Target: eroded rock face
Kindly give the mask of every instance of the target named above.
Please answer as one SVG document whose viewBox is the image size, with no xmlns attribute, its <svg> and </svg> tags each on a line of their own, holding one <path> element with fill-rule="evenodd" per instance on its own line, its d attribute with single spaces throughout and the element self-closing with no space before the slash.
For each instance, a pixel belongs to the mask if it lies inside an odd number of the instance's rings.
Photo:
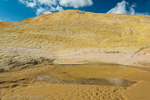
<svg viewBox="0 0 150 100">
<path fill-rule="evenodd" d="M 76 50 L 64 51 L 56 53 L 57 57 L 54 61 L 54 63 L 63 64 L 79 64 L 86 63 L 97 62 L 114 63 L 125 65 L 142 66 L 148 67 L 149 65 L 150 59 L 150 55 L 146 55 L 146 52 L 140 51 L 136 52 L 138 51 L 124 51 L 105 49 L 86 49 L 82 50 L 82 49 L 80 50 Z"/>
<path fill-rule="evenodd" d="M 16 54 L 12 55 L 10 53 L 9 57 L 8 55 L 6 55 L 2 58 L 0 60 L 0 72 L 3 72 L 8 71 L 15 68 L 24 69 L 22 68 L 30 67 L 34 65 L 36 65 L 43 62 L 47 62 L 47 64 L 53 64 L 53 61 L 50 59 L 49 59 L 42 57 L 37 57 L 25 55 L 14 55 Z"/>
</svg>

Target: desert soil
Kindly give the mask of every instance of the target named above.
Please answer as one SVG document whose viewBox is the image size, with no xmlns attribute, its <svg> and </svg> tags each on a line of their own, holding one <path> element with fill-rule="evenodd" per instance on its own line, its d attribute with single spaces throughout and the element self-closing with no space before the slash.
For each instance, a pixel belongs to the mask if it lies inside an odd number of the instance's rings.
<svg viewBox="0 0 150 100">
<path fill-rule="evenodd" d="M 36 99 L 45 100 L 81 100 L 115 100 L 148 100 L 149 96 L 149 88 L 150 79 L 149 81 L 150 75 L 150 69 L 145 67 L 141 67 L 127 66 L 103 63 L 95 63 L 83 65 L 68 65 L 52 64 L 51 61 L 47 60 L 42 62 L 42 61 L 35 65 L 30 65 L 30 67 L 28 67 L 21 69 L 17 69 L 10 71 L 0 73 L 0 84 L 1 82 L 0 89 L 0 99 L 3 100 L 9 100 L 13 99 L 24 100 L 38 100 Z M 108 85 L 104 83 L 103 85 L 77 84 L 76 84 L 46 80 L 44 81 L 37 78 L 40 75 L 51 76 L 59 79 L 68 80 L 75 80 L 75 81 L 82 78 L 83 79 L 94 78 L 106 78 L 110 77 L 116 78 L 120 77 L 120 78 L 132 81 L 138 83 L 136 83 L 129 87 L 120 87 Z M 25 55 L 20 56 L 24 58 Z M 20 55 L 16 56 L 19 58 Z M 56 74 L 59 72 L 61 74 Z M 72 76 L 74 77 L 70 77 L 70 75 Z M 8 55 L 11 56 L 11 54 Z M 4 57 L 4 52 L 3 55 Z M 66 73 L 68 74 L 63 74 Z"/>
</svg>

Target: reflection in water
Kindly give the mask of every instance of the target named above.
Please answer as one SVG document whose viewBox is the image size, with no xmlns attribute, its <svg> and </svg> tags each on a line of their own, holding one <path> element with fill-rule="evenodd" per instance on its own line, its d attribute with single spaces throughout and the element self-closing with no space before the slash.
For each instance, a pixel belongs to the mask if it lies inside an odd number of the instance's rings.
<svg viewBox="0 0 150 100">
<path fill-rule="evenodd" d="M 46 76 L 40 75 L 36 78 L 39 80 L 47 81 L 51 81 L 63 83 L 67 84 L 65 83 L 72 84 L 77 84 L 92 85 L 101 85 L 114 86 L 119 87 L 117 86 L 122 87 L 129 87 L 133 85 L 133 84 L 137 82 L 130 81 L 120 78 L 94 78 L 84 79 L 77 81 L 68 81 L 56 78 L 50 77 L 52 76 Z"/>
<path fill-rule="evenodd" d="M 120 78 L 106 78 L 106 80 L 107 80 L 115 86 L 128 87 L 129 87 L 135 83 L 137 83 L 132 81 L 131 81 Z"/>
</svg>

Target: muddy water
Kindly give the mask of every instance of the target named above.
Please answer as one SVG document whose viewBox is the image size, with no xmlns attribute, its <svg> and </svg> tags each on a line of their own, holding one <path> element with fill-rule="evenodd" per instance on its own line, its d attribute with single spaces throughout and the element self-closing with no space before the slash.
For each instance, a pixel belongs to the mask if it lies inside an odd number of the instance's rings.
<svg viewBox="0 0 150 100">
<path fill-rule="evenodd" d="M 102 64 L 96 64 L 78 65 L 53 65 L 55 66 L 54 68 L 36 75 L 31 80 L 35 79 L 37 81 L 41 80 L 44 81 L 48 81 L 53 83 L 68 84 L 74 84 L 91 85 L 104 85 L 108 86 L 125 87 L 129 87 L 136 83 L 136 82 L 131 81 L 123 79 L 120 77 L 122 76 L 134 73 L 141 72 L 141 70 L 138 70 L 138 69 L 120 65 L 110 64 L 106 64 L 100 63 Z M 27 79 L 21 79 L 23 80 L 11 81 L 2 81 L 0 84 L 0 88 L 3 87 L 11 87 L 16 86 L 22 84 L 24 84 L 24 81 L 31 81 Z"/>
<path fill-rule="evenodd" d="M 136 83 L 137 82 L 135 82 L 120 78 L 122 76 L 136 72 L 140 71 L 136 69 L 135 69 L 120 65 L 110 64 L 101 64 L 99 65 L 64 65 L 56 65 L 56 69 L 53 70 L 48 73 L 47 73 L 43 75 L 40 75 L 36 78 L 39 80 L 47 81 L 51 81 L 68 84 L 75 84 L 92 85 L 105 85 L 109 86 L 124 87 L 129 87 Z"/>
<path fill-rule="evenodd" d="M 39 80 L 48 81 L 52 81 L 61 83 L 65 84 L 69 83 L 67 84 L 76 84 L 91 85 L 104 85 L 109 86 L 124 87 L 129 87 L 136 83 L 136 82 L 131 81 L 120 78 L 96 78 L 84 79 L 77 81 L 68 81 L 56 78 L 50 76 L 46 76 L 40 75 L 36 78 Z"/>
</svg>

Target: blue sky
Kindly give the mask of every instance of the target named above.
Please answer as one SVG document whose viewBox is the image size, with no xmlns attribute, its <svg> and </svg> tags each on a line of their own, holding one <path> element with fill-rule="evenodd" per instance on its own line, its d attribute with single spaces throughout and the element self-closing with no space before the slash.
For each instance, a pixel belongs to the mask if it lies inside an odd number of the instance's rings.
<svg viewBox="0 0 150 100">
<path fill-rule="evenodd" d="M 99 13 L 103 13 L 120 14 L 139 15 L 150 15 L 150 0 L 0 0 L 0 21 L 20 21 L 26 19 L 26 18 L 35 17 L 38 15 L 42 14 L 46 14 L 56 12 L 63 10 L 72 9 L 77 9 L 79 10 L 92 12 Z"/>
</svg>

